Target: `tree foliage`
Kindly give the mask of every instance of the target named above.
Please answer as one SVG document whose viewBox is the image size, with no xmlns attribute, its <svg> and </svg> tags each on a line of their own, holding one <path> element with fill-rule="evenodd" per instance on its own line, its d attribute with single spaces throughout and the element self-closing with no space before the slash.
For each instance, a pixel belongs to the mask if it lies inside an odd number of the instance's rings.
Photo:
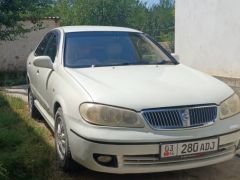
<svg viewBox="0 0 240 180">
<path fill-rule="evenodd" d="M 145 32 L 154 37 L 160 41 L 173 41 L 174 37 L 174 0 L 159 0 L 155 5 L 148 7 L 146 3 L 144 3 L 140 0 L 30 0 L 0 0 L 0 40 L 6 40 L 13 39 L 17 36 L 40 27 L 41 23 L 36 23 L 34 27 L 28 28 L 24 27 L 20 22 L 26 19 L 29 19 L 35 22 L 40 18 L 47 16 L 60 16 L 60 25 L 100 25 L 121 26 L 134 28 Z"/>
<path fill-rule="evenodd" d="M 44 11 L 47 11 L 50 1 L 48 0 L 30 0 L 32 1 L 26 0 L 0 0 L 0 40 L 12 40 L 18 36 L 30 31 L 41 27 L 41 24 L 37 21 L 44 16 Z M 23 21 L 27 19 L 30 20 L 36 24 L 31 27 L 25 27 L 22 22 Z"/>
<path fill-rule="evenodd" d="M 147 7 L 147 5 L 139 0 L 58 0 L 55 5 L 53 13 L 61 18 L 61 25 L 100 25 L 123 26 L 130 27 L 138 29 L 143 31 L 160 40 L 164 41 L 169 40 L 172 38 L 174 30 L 174 0 L 159 0 L 157 4 L 156 4 L 151 7 Z"/>
</svg>

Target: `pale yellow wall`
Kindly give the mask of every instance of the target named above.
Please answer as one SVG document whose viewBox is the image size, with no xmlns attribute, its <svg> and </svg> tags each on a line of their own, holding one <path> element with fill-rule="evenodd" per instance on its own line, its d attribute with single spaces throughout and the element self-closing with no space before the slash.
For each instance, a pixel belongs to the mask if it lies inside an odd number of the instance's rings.
<svg viewBox="0 0 240 180">
<path fill-rule="evenodd" d="M 35 49 L 35 48 L 46 32 L 58 26 L 58 24 L 53 20 L 43 20 L 43 26 L 46 28 L 37 31 L 33 31 L 24 35 L 24 37 L 17 40 L 11 41 L 0 41 L 0 71 L 24 71 L 26 67 L 26 61 L 28 56 L 31 51 Z M 27 26 L 32 26 L 32 22 L 25 22 L 23 23 Z"/>
</svg>

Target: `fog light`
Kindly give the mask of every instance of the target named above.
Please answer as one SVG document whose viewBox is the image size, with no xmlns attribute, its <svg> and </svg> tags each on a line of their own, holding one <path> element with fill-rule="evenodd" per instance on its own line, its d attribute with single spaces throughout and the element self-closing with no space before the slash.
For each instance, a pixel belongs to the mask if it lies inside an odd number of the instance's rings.
<svg viewBox="0 0 240 180">
<path fill-rule="evenodd" d="M 116 156 L 112 155 L 98 154 L 93 154 L 93 157 L 97 163 L 103 166 L 112 167 L 117 167 L 118 165 Z"/>
<path fill-rule="evenodd" d="M 97 159 L 99 162 L 108 163 L 112 160 L 112 157 L 111 156 L 101 155 L 97 157 Z"/>
</svg>

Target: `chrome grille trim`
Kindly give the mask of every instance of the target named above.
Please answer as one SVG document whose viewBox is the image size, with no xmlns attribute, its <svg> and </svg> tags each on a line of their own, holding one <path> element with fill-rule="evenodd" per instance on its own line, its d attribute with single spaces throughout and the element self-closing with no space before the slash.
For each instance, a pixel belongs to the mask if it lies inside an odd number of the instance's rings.
<svg viewBox="0 0 240 180">
<path fill-rule="evenodd" d="M 209 125 L 214 123 L 217 117 L 217 106 L 215 105 L 207 105 L 203 106 L 184 107 L 176 108 L 171 108 L 144 110 L 143 109 L 142 114 L 147 123 L 154 129 L 171 129 L 184 128 L 193 127 L 204 126 Z"/>
</svg>

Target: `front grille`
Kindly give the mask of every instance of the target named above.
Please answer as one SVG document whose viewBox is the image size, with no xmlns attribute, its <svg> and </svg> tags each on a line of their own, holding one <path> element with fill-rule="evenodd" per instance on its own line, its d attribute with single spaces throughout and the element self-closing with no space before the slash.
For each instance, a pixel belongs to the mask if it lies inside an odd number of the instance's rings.
<svg viewBox="0 0 240 180">
<path fill-rule="evenodd" d="M 209 106 L 200 106 L 194 107 L 174 108 L 162 109 L 144 110 L 142 113 L 144 118 L 152 128 L 157 129 L 170 129 L 181 128 L 192 127 L 201 126 L 213 123 L 215 120 L 217 116 L 217 106 L 213 105 Z"/>
</svg>

